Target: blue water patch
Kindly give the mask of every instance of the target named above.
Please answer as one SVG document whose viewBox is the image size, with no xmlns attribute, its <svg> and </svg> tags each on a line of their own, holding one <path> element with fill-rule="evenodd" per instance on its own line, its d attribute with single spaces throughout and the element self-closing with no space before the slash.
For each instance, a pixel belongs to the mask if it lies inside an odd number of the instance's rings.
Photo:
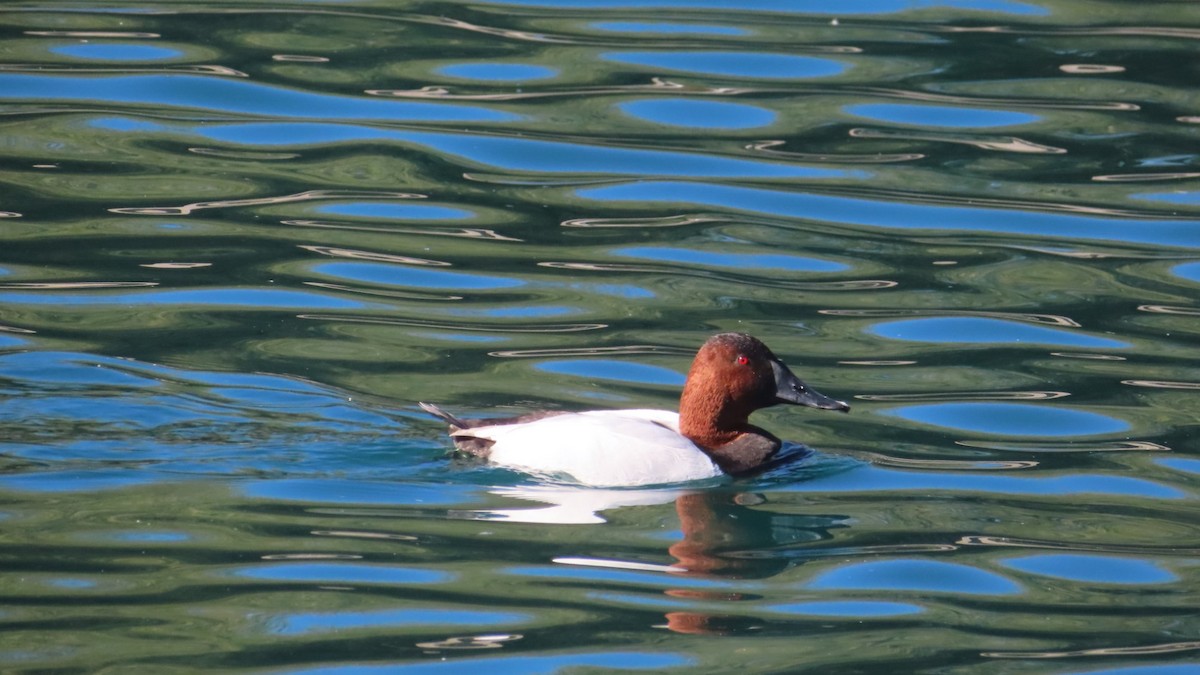
<svg viewBox="0 0 1200 675">
<path fill-rule="evenodd" d="M 659 261 L 745 270 L 778 270 L 812 272 L 834 272 L 846 270 L 848 266 L 843 264 L 819 259 L 783 254 L 738 254 L 669 247 L 631 247 L 616 250 L 612 253 L 618 256 Z"/>
<path fill-rule="evenodd" d="M 837 617 L 853 619 L 876 618 L 916 614 L 925 611 L 921 606 L 905 603 L 885 601 L 866 601 L 846 600 L 844 601 L 815 601 L 775 605 L 770 606 L 771 611 L 808 616 Z"/>
<path fill-rule="evenodd" d="M 464 219 L 472 217 L 476 214 L 470 210 L 437 205 L 370 201 L 368 202 L 359 202 L 322 205 L 314 210 L 319 213 L 343 216 L 396 220 L 431 220 Z"/>
<path fill-rule="evenodd" d="M 326 393 L 297 392 L 274 388 L 261 388 L 227 387 L 215 386 L 208 391 L 213 396 L 219 397 L 226 402 L 234 402 L 249 408 L 263 409 L 272 408 L 295 411 L 323 408 L 340 399 L 334 399 Z"/>
<path fill-rule="evenodd" d="M 1155 462 L 1172 469 L 1200 475 L 1200 459 L 1172 457 L 1158 458 Z"/>
<path fill-rule="evenodd" d="M 622 651 L 583 652 L 576 650 L 569 653 L 545 656 L 504 655 L 489 658 L 475 657 L 465 661 L 457 659 L 434 663 L 415 662 L 411 660 L 393 663 L 380 663 L 293 669 L 285 671 L 291 675 L 381 675 L 402 672 L 406 675 L 457 675 L 464 672 L 464 663 L 469 663 L 468 669 L 473 672 L 498 674 L 547 675 L 582 671 L 610 672 L 630 670 L 660 671 L 664 669 L 679 668 L 692 664 L 692 660 L 684 655 L 658 652 Z"/>
<path fill-rule="evenodd" d="M 1187 205 L 1200 205 L 1200 191 L 1174 191 L 1176 192 L 1154 193 L 1147 193 L 1130 195 L 1130 198 L 1135 199 L 1166 202 L 1171 203 Z"/>
<path fill-rule="evenodd" d="M 668 368 L 608 359 L 579 359 L 570 360 L 547 361 L 536 365 L 537 370 L 586 378 L 669 386 L 682 386 L 685 380 L 683 375 Z"/>
<path fill-rule="evenodd" d="M 243 483 L 240 490 L 249 498 L 287 501 L 308 504 L 334 504 L 339 506 L 354 505 L 371 507 L 390 506 L 404 507 L 409 506 L 452 506 L 472 503 L 472 499 L 477 497 L 471 486 L 450 484 L 424 485 L 408 480 L 403 483 L 377 482 L 361 479 L 295 479 L 260 480 Z M 395 448 L 401 446 L 394 446 L 389 456 L 382 459 L 396 460 Z M 353 460 L 361 463 L 361 459 Z"/>
<path fill-rule="evenodd" d="M 1020 125 L 1037 121 L 1041 118 L 1036 115 L 1018 112 L 957 107 L 903 104 L 856 104 L 845 107 L 845 111 L 852 115 L 901 124 L 931 127 L 981 128 Z"/>
<path fill-rule="evenodd" d="M 1009 0 L 918 0 L 914 3 L 900 0 L 867 0 L 867 5 L 874 6 L 900 6 L 911 7 L 915 5 L 921 7 L 945 7 L 987 12 L 993 12 L 1029 16 L 1046 16 L 1052 13 L 1050 9 L 1034 4 Z"/>
<path fill-rule="evenodd" d="M 651 52 L 610 52 L 600 56 L 605 60 L 640 66 L 699 74 L 759 79 L 802 79 L 834 76 L 846 70 L 846 65 L 834 60 L 820 57 L 761 52 L 703 51 L 655 51 Z"/>
<path fill-rule="evenodd" d="M 1200 282 L 1200 262 L 1192 262 L 1178 265 L 1172 268 L 1170 272 L 1179 277 L 1192 281 Z"/>
<path fill-rule="evenodd" d="M 866 177 L 864 172 L 801 166 L 784 163 L 719 157 L 708 154 L 621 148 L 500 136 L 390 130 L 343 124 L 307 123 L 235 123 L 223 125 L 198 125 L 187 129 L 212 140 L 254 146 L 294 147 L 298 145 L 391 141 L 420 144 L 440 155 L 449 155 L 501 169 L 540 173 L 617 174 L 639 176 L 672 176 L 740 178 L 833 178 Z"/>
<path fill-rule="evenodd" d="M 976 231 L 1089 240 L 1107 240 L 1200 248 L 1200 220 L 1147 220 L 1010 209 L 920 204 L 808 193 L 792 190 L 777 190 L 695 182 L 646 181 L 577 190 L 578 196 L 609 202 L 641 202 L 641 209 L 651 204 L 664 204 L 731 208 L 753 213 L 764 213 L 810 221 L 912 230 L 945 231 Z"/>
<path fill-rule="evenodd" d="M 940 7 L 1026 16 L 1045 16 L 1050 14 L 1050 10 L 1034 4 L 1012 0 L 846 0 L 832 4 L 826 0 L 745 0 L 741 2 L 726 0 L 654 0 L 653 7 L 676 9 L 758 11 L 776 13 L 835 16 L 886 14 L 901 14 L 917 10 Z M 646 10 L 646 0 L 573 0 L 571 7 L 577 9 L 629 9 Z M 487 0 L 486 4 L 562 8 L 563 0 Z"/>
<path fill-rule="evenodd" d="M 181 56 L 182 52 L 177 50 L 159 46 L 138 44 L 96 43 L 88 44 L 67 45 L 51 48 L 51 52 L 87 60 L 118 61 L 147 61 L 169 59 Z"/>
<path fill-rule="evenodd" d="M 170 377 L 189 380 L 201 383 L 231 387 L 258 388 L 270 389 L 277 388 L 295 391 L 302 391 L 332 395 L 327 388 L 311 383 L 274 375 L 250 373 L 184 370 L 159 366 L 155 364 L 139 363 L 138 366 L 150 372 L 161 373 Z"/>
<path fill-rule="evenodd" d="M 1127 348 L 1129 344 L 1116 340 L 1097 337 L 1082 333 L 1007 320 L 978 317 L 926 317 L 873 324 L 867 332 L 890 339 L 936 343 L 969 344 L 1029 344 L 1097 348 Z"/>
<path fill-rule="evenodd" d="M 776 120 L 776 112 L 753 105 L 722 102 L 676 99 L 646 99 L 618 104 L 618 109 L 630 116 L 661 124 L 689 128 L 741 129 L 768 126 Z"/>
<path fill-rule="evenodd" d="M 529 616 L 512 612 L 479 611 L 433 608 L 366 611 L 325 612 L 292 614 L 273 618 L 270 622 L 271 632 L 286 635 L 296 635 L 367 628 L 391 628 L 407 626 L 437 627 L 459 626 L 483 629 L 502 625 L 529 621 Z"/>
<path fill-rule="evenodd" d="M 87 120 L 86 125 L 103 130 L 123 132 L 152 132 L 169 131 L 170 127 L 160 123 L 146 120 L 127 117 L 98 117 Z"/>
<path fill-rule="evenodd" d="M 183 532 L 161 531 L 126 531 L 117 533 L 113 535 L 113 539 L 120 541 L 154 543 L 172 543 L 186 541 L 192 539 L 191 535 Z"/>
<path fill-rule="evenodd" d="M 1051 477 L 1035 477 L 976 472 L 945 472 L 901 470 L 865 465 L 851 470 L 816 476 L 806 481 L 789 485 L 786 490 L 807 493 L 843 492 L 948 491 L 975 494 L 987 493 L 1012 495 L 1075 496 L 1094 494 L 1152 499 L 1180 499 L 1192 496 L 1179 489 L 1150 480 L 1126 476 L 1080 473 Z"/>
<path fill-rule="evenodd" d="M 656 297 L 655 293 L 648 288 L 627 284 L 593 284 L 572 283 L 564 285 L 570 288 L 584 290 L 590 293 L 609 295 L 632 299 L 644 299 Z"/>
<path fill-rule="evenodd" d="M 921 560 L 888 560 L 884 561 L 845 564 L 820 574 L 808 583 L 808 587 L 815 589 L 921 591 L 975 595 L 1007 595 L 1019 593 L 1023 590 L 1017 583 L 1003 576 L 963 564 Z"/>
<path fill-rule="evenodd" d="M 688 610 L 694 608 L 694 603 L 688 600 L 677 599 L 661 594 L 602 592 L 592 592 L 587 595 L 590 600 L 596 600 L 608 603 L 615 603 L 643 607 L 656 608 L 663 611 Z"/>
<path fill-rule="evenodd" d="M 0 333 L 0 349 L 13 349 L 25 346 L 30 342 L 28 340 L 11 335 Z"/>
<path fill-rule="evenodd" d="M 4 356 L 0 363 L 7 378 L 18 379 L 26 383 L 50 383 L 74 386 L 72 387 L 125 388 L 159 387 L 163 383 L 154 377 L 134 372 L 127 365 L 116 360 L 69 352 L 45 352 L 35 351 Z"/>
<path fill-rule="evenodd" d="M 508 306 L 469 308 L 454 308 L 446 310 L 445 313 L 452 316 L 478 318 L 534 319 L 566 316 L 583 312 L 582 308 L 559 305 L 526 305 L 518 306 Z"/>
<path fill-rule="evenodd" d="M 1166 168 L 1181 167 L 1186 169 L 1195 165 L 1200 156 L 1195 153 L 1184 153 L 1180 154 L 1172 154 L 1161 156 L 1145 157 L 1134 160 L 1135 166 L 1142 167 L 1157 167 Z M 1182 193 L 1185 194 L 1196 194 L 1194 193 Z"/>
<path fill-rule="evenodd" d="M 517 576 L 535 577 L 542 580 L 553 579 L 567 579 L 596 584 L 617 584 L 658 588 L 729 589 L 732 584 L 718 578 L 691 577 L 667 572 L 656 572 L 581 565 L 557 565 L 551 566 L 512 567 L 506 569 L 505 573 Z"/>
<path fill-rule="evenodd" d="M 47 585 L 66 589 L 79 590 L 93 588 L 98 586 L 97 582 L 90 580 L 78 578 L 60 577 L 58 578 L 50 579 L 46 581 Z"/>
<path fill-rule="evenodd" d="M 311 582 L 337 584 L 429 584 L 446 583 L 456 578 L 456 574 L 439 570 L 388 565 L 353 562 L 284 562 L 245 565 L 231 572 L 236 576 L 255 579 L 294 582 Z"/>
<path fill-rule="evenodd" d="M 163 478 L 147 470 L 135 471 L 124 469 L 106 469 L 93 471 L 83 470 L 53 471 L 0 475 L 0 487 L 7 489 L 34 492 L 62 493 L 69 492 L 88 492 L 124 488 L 151 483 Z"/>
<path fill-rule="evenodd" d="M 321 309 L 351 309 L 382 308 L 380 304 L 369 304 L 328 295 L 291 290 L 214 288 L 199 290 L 142 291 L 129 293 L 104 292 L 100 293 L 0 293 L 0 303 L 61 306 L 65 305 L 90 306 L 175 306 L 178 310 L 186 306 L 212 306 L 254 308 Z"/>
<path fill-rule="evenodd" d="M 170 399 L 148 396 L 120 395 L 97 396 L 93 395 L 62 395 L 24 400 L 5 407 L 0 418 L 21 421 L 21 415 L 32 413 L 44 421 L 54 420 L 63 423 L 78 421 L 85 425 L 103 421 L 129 431 L 138 430 L 145 434 L 148 430 L 175 424 L 194 423 L 198 417 L 218 418 L 222 416 L 218 408 L 199 402 L 189 402 L 186 406 Z M 86 449 L 95 448 L 99 454 L 101 441 L 87 439 L 76 441 L 73 447 L 76 453 L 86 458 Z"/>
<path fill-rule="evenodd" d="M 437 340 L 468 343 L 497 343 L 510 341 L 510 339 L 503 336 L 478 333 L 457 333 L 446 331 L 415 331 L 410 333 L 414 337 L 426 338 L 432 340 Z"/>
<path fill-rule="evenodd" d="M 930 425 L 980 433 L 1011 436 L 1088 436 L 1121 432 L 1129 429 L 1130 425 L 1124 421 L 1100 414 L 1043 405 L 1008 403 L 961 402 L 906 406 L 882 411 L 878 413 Z"/>
<path fill-rule="evenodd" d="M 286 118 L 306 118 L 411 121 L 506 122 L 521 120 L 520 116 L 487 108 L 439 102 L 419 102 L 323 94 L 268 85 L 250 80 L 173 73 L 169 75 L 147 74 L 112 76 L 86 76 L 11 74 L 0 74 L 0 101 L 82 102 L 130 103 L 150 107 L 179 107 Z"/>
<path fill-rule="evenodd" d="M 700 34 L 738 36 L 749 34 L 746 30 L 732 26 L 660 22 L 608 21 L 591 23 L 591 27 L 600 30 L 615 32 L 676 34 Z"/>
<path fill-rule="evenodd" d="M 314 265 L 312 272 L 330 277 L 382 285 L 439 289 L 487 290 L 518 287 L 526 283 L 520 279 L 448 271 L 438 268 L 368 262 L 327 262 Z"/>
<path fill-rule="evenodd" d="M 1070 671 L 1063 671 L 1064 675 L 1194 675 L 1200 671 L 1200 661 L 1194 661 L 1189 663 L 1122 667 L 1101 670 L 1093 669 Z"/>
<path fill-rule="evenodd" d="M 1177 581 L 1176 575 L 1150 562 L 1109 556 L 1073 554 L 1045 554 L 1010 559 L 1001 561 L 1004 566 L 1037 575 L 1082 582 L 1129 585 L 1159 584 Z"/>
<path fill-rule="evenodd" d="M 435 71 L 440 74 L 456 78 L 489 81 L 516 82 L 550 78 L 558 74 L 556 69 L 544 66 L 528 64 L 482 63 L 466 63 L 445 66 Z"/>
<path fill-rule="evenodd" d="M 6 355 L 0 358 L 0 366 L 7 379 L 21 381 L 27 385 L 31 383 L 51 383 L 57 385 L 72 385 L 72 388 L 85 387 L 110 388 L 158 387 L 163 383 L 152 376 L 131 372 L 130 364 L 117 360 L 70 352 L 33 351 Z"/>
</svg>

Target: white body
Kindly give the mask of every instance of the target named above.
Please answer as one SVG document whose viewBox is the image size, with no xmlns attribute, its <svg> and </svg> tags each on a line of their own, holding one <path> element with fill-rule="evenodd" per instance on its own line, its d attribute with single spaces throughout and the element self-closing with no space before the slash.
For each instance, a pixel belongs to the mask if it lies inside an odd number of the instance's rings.
<svg viewBox="0 0 1200 675">
<path fill-rule="evenodd" d="M 459 430 L 452 433 L 453 437 L 475 437 L 493 440 L 489 460 L 500 465 L 543 474 L 564 474 L 583 484 L 598 486 L 633 486 L 674 483 L 717 477 L 724 474 L 702 450 L 679 432 L 678 413 L 662 410 L 636 409 L 632 410 L 592 411 L 557 415 L 526 423 L 494 425 Z"/>
</svg>

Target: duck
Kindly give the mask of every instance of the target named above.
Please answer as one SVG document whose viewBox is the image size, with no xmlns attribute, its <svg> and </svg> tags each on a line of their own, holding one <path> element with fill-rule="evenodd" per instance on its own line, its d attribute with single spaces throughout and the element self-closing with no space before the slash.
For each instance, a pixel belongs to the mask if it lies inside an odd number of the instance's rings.
<svg viewBox="0 0 1200 675">
<path fill-rule="evenodd" d="M 669 410 L 639 409 L 568 411 L 540 411 L 509 418 L 460 419 L 434 404 L 419 402 L 420 408 L 449 424 L 449 434 L 458 451 L 510 469 L 548 477 L 564 477 L 586 486 L 615 487 L 682 483 L 719 477 L 748 475 L 766 467 L 782 448 L 782 440 L 747 420 L 753 412 L 782 403 L 848 413 L 850 405 L 820 393 L 800 380 L 761 340 L 742 332 L 725 332 L 712 336 L 700 347 L 690 367 L 681 394 L 678 413 Z"/>
</svg>

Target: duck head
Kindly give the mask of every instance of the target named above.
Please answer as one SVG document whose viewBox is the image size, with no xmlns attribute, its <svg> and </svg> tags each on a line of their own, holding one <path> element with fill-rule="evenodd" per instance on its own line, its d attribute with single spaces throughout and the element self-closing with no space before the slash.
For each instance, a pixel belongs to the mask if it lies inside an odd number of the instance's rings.
<svg viewBox="0 0 1200 675">
<path fill-rule="evenodd" d="M 756 410 L 780 404 L 789 404 L 846 412 L 850 409 L 849 405 L 820 393 L 805 384 L 760 340 L 744 333 L 722 333 L 709 338 L 698 352 L 689 371 L 680 402 L 680 432 L 704 448 L 709 449 L 725 444 L 748 431 L 762 432 L 748 425 L 748 416 Z"/>
</svg>

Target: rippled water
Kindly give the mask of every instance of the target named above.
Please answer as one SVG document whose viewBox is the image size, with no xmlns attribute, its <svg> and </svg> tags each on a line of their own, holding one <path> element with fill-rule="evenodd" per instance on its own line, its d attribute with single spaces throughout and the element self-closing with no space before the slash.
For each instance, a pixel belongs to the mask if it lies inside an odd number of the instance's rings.
<svg viewBox="0 0 1200 675">
<path fill-rule="evenodd" d="M 565 0 L 421 4 L 322 0 L 307 2 L 8 3 L 0 9 L 0 335 L 0 670 L 7 672 L 464 672 L 654 671 L 820 673 L 1200 673 L 1200 538 L 1197 515 L 1200 325 L 1200 90 L 1196 88 L 1200 11 L 1194 3 L 973 0 L 844 2 Z M 756 478 L 640 490 L 580 490 L 449 457 L 444 428 L 414 405 L 430 399 L 464 415 L 549 408 L 673 407 L 692 352 L 709 333 L 753 331 L 819 390 L 854 403 L 850 416 L 773 408 L 755 420 L 812 452 Z"/>
</svg>

